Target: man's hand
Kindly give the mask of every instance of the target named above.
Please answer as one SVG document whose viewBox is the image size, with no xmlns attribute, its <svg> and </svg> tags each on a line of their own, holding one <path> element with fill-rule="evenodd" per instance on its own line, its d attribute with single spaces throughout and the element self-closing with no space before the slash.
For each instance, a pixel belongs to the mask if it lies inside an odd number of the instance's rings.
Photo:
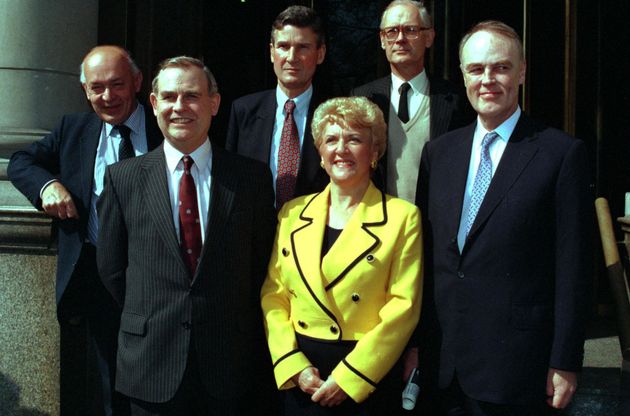
<svg viewBox="0 0 630 416">
<path fill-rule="evenodd" d="M 70 194 L 66 188 L 59 181 L 54 181 L 47 185 L 42 192 L 42 207 L 48 215 L 61 219 L 73 218 L 78 219 L 79 217 L 76 207 Z"/>
<path fill-rule="evenodd" d="M 412 348 L 407 348 L 404 354 L 403 359 L 404 368 L 403 369 L 403 381 L 407 382 L 414 368 L 418 368 L 419 354 L 418 347 L 410 347 Z"/>
<path fill-rule="evenodd" d="M 321 380 L 319 372 L 317 368 L 313 367 L 307 367 L 299 373 L 295 375 L 292 379 L 295 384 L 306 394 L 311 395 L 317 391 L 324 382 Z"/>
<path fill-rule="evenodd" d="M 332 407 L 340 404 L 348 397 L 346 393 L 341 389 L 335 381 L 332 376 L 329 376 L 327 380 L 323 383 L 319 389 L 312 395 L 311 400 L 314 402 L 318 403 L 322 406 Z"/>
<path fill-rule="evenodd" d="M 546 386 L 547 397 L 548 396 L 547 402 L 549 406 L 558 409 L 563 409 L 569 404 L 577 387 L 577 374 L 573 372 L 549 368 Z"/>
</svg>

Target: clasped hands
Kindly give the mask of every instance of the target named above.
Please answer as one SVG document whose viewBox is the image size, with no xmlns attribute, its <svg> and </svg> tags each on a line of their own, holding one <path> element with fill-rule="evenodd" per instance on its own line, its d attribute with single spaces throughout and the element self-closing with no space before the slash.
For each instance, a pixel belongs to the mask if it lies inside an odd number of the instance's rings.
<svg viewBox="0 0 630 416">
<path fill-rule="evenodd" d="M 339 386 L 331 375 L 325 381 L 320 378 L 319 370 L 314 367 L 307 367 L 292 378 L 293 382 L 305 393 L 311 396 L 311 400 L 323 406 L 330 407 L 336 406 L 342 403 L 348 396 Z"/>
</svg>

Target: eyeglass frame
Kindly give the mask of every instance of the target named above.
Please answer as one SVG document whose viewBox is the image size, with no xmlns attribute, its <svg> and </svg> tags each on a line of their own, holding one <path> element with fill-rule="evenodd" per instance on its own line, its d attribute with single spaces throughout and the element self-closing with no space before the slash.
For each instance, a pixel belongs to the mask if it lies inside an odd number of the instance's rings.
<svg viewBox="0 0 630 416">
<path fill-rule="evenodd" d="M 383 28 L 379 31 L 385 38 L 388 42 L 395 42 L 398 38 L 402 31 L 404 39 L 413 40 L 419 38 L 421 32 L 433 29 L 432 27 L 425 27 L 413 25 L 400 25 L 396 26 L 392 26 Z M 407 28 L 419 28 L 415 36 L 410 36 L 409 34 L 405 33 Z M 395 30 L 395 37 L 389 38 L 387 30 Z"/>
</svg>

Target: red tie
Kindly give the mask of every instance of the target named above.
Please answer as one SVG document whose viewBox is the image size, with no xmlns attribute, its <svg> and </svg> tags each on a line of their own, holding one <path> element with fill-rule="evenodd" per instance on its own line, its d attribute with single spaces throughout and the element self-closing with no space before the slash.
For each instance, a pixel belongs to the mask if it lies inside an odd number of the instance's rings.
<svg viewBox="0 0 630 416">
<path fill-rule="evenodd" d="M 196 189 L 194 179 L 191 173 L 191 169 L 194 162 L 190 156 L 186 155 L 182 158 L 184 165 L 184 173 L 180 181 L 179 192 L 179 206 L 180 234 L 181 246 L 185 261 L 191 273 L 191 276 L 194 276 L 201 252 L 202 242 Z"/>
<path fill-rule="evenodd" d="M 278 160 L 276 186 L 276 208 L 279 210 L 285 202 L 291 199 L 294 194 L 297 177 L 300 154 L 299 139 L 297 127 L 292 114 L 296 106 L 295 102 L 288 99 L 284 106 L 285 114 L 285 118 L 281 136 L 280 145 L 278 155 Z"/>
</svg>

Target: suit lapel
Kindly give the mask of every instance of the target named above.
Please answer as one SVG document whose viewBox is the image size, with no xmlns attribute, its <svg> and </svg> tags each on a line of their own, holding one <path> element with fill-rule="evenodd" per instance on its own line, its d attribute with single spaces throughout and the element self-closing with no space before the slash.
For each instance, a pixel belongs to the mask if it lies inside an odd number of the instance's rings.
<svg viewBox="0 0 630 416">
<path fill-rule="evenodd" d="M 177 235 L 173 221 L 173 215 L 170 201 L 169 188 L 167 181 L 167 171 L 163 148 L 161 145 L 159 148 L 147 154 L 142 163 L 142 176 L 141 181 L 146 209 L 153 220 L 156 228 L 165 245 L 170 251 L 173 257 L 179 259 L 178 262 L 181 268 L 188 274 L 188 269 L 183 260 Z"/>
<path fill-rule="evenodd" d="M 472 236 L 488 218 L 529 163 L 539 148 L 532 142 L 535 138 L 531 125 L 525 117 L 521 116 L 504 152 L 481 206 L 468 236 Z"/>
<path fill-rule="evenodd" d="M 329 185 L 325 190 L 318 194 L 314 195 L 304 208 L 300 214 L 300 221 L 296 221 L 294 228 L 291 233 L 291 243 L 294 260 L 303 281 L 311 294 L 324 310 L 330 312 L 331 306 L 324 287 L 320 266 L 321 260 L 321 251 L 327 215 L 330 187 Z"/>
<path fill-rule="evenodd" d="M 320 169 L 319 163 L 320 159 L 318 150 L 315 148 L 310 125 L 315 110 L 323 100 L 322 96 L 318 94 L 318 92 L 314 87 L 312 97 L 309 105 L 308 112 L 302 145 L 301 157 L 294 197 L 303 193 L 307 193 L 313 188 L 317 174 Z"/>
<path fill-rule="evenodd" d="M 92 194 L 92 188 L 94 177 L 94 171 L 96 154 L 100 138 L 102 126 L 102 121 L 93 112 L 87 125 L 82 132 L 83 136 L 80 140 L 80 159 L 82 188 L 82 198 L 85 203 L 88 210 Z"/>
<path fill-rule="evenodd" d="M 209 210 L 204 242 L 201 253 L 199 265 L 193 279 L 193 285 L 197 280 L 198 276 L 209 275 L 204 270 L 210 263 L 206 260 L 214 252 L 219 252 L 218 247 L 212 247 L 223 243 L 223 239 L 217 236 L 229 235 L 230 230 L 225 229 L 227 223 L 234 206 L 235 188 L 236 184 L 234 180 L 235 175 L 231 175 L 221 155 L 222 149 L 213 146 L 212 151 L 211 188 Z"/>
<path fill-rule="evenodd" d="M 347 274 L 350 270 L 366 257 L 381 241 L 372 231 L 373 227 L 383 226 L 387 221 L 387 213 L 384 195 L 371 184 L 337 241 L 323 259 L 321 268 L 326 284 L 326 292 L 338 284 Z"/>
<path fill-rule="evenodd" d="M 275 114 L 277 106 L 275 94 L 275 89 L 269 91 L 265 96 L 262 103 L 257 109 L 249 143 L 251 147 L 248 154 L 257 159 L 265 163 L 269 163 L 270 152 L 274 125 L 275 121 Z"/>
<path fill-rule="evenodd" d="M 449 158 L 448 163 L 444 164 L 446 171 L 440 171 L 437 175 L 444 179 L 437 179 L 441 189 L 448 189 L 448 196 L 444 204 L 439 208 L 449 210 L 445 217 L 449 219 L 448 223 L 451 228 L 448 235 L 457 235 L 461 217 L 464 198 L 471 156 L 473 136 L 476 124 L 477 123 L 473 123 L 463 129 L 460 136 L 460 140 L 443 156 Z"/>
</svg>

